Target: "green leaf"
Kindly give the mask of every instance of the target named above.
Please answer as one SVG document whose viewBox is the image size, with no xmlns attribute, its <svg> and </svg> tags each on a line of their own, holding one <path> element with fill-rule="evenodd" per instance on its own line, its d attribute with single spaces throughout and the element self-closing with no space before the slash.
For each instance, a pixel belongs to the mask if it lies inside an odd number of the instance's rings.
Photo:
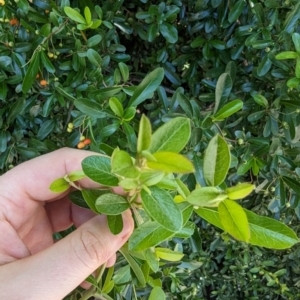
<svg viewBox="0 0 300 300">
<path fill-rule="evenodd" d="M 159 29 L 157 24 L 155 23 L 151 23 L 153 24 L 150 24 L 148 29 L 147 32 L 147 41 L 149 42 L 153 42 L 153 40 L 157 37 L 158 29 Z"/>
<path fill-rule="evenodd" d="M 282 177 L 283 182 L 297 194 L 299 195 L 300 193 L 300 188 L 299 181 L 296 180 L 290 177 L 286 176 L 282 176 L 281 179 Z"/>
<path fill-rule="evenodd" d="M 128 248 L 131 250 L 138 251 L 142 251 L 155 246 L 166 240 L 170 238 L 174 235 L 174 232 L 167 230 L 157 222 L 153 221 L 147 221 L 134 230 L 134 231 L 131 236 L 128 243 Z"/>
<path fill-rule="evenodd" d="M 97 67 L 101 67 L 102 63 L 102 59 L 99 53 L 93 49 L 89 48 L 91 49 L 88 49 L 87 53 L 87 57 L 90 62 Z"/>
<path fill-rule="evenodd" d="M 243 107 L 243 103 L 242 101 L 237 99 L 226 104 L 214 115 L 214 120 L 219 121 L 221 121 L 227 118 L 238 111 Z"/>
<path fill-rule="evenodd" d="M 35 53 L 31 59 L 29 66 L 24 78 L 22 86 L 22 91 L 23 93 L 27 93 L 31 87 L 33 83 L 36 79 L 36 75 L 38 74 L 40 65 L 40 52 L 35 52 Z"/>
<path fill-rule="evenodd" d="M 198 209 L 194 209 L 195 212 L 202 218 L 208 222 L 221 229 L 224 230 L 223 226 L 220 219 L 218 211 L 214 209 L 202 207 Z"/>
<path fill-rule="evenodd" d="M 99 34 L 95 34 L 97 35 L 94 35 L 87 40 L 87 46 L 89 47 L 93 47 L 100 43 L 102 39 L 102 36 Z"/>
<path fill-rule="evenodd" d="M 245 0 L 240 0 L 236 2 L 235 3 L 234 5 L 229 12 L 228 19 L 230 23 L 237 21 L 237 20 L 241 14 L 245 6 L 246 5 Z"/>
<path fill-rule="evenodd" d="M 123 62 L 119 62 L 118 65 L 119 68 L 124 82 L 127 82 L 129 78 L 129 70 L 128 66 L 124 63 Z"/>
<path fill-rule="evenodd" d="M 231 161 L 231 157 L 229 148 L 225 140 L 220 136 L 216 135 L 209 143 L 206 149 L 203 164 L 203 169 L 204 177 L 208 185 L 217 186 L 221 184 L 225 179 L 230 166 Z"/>
<path fill-rule="evenodd" d="M 214 113 L 216 113 L 220 105 L 221 107 L 227 99 L 231 91 L 232 87 L 232 80 L 228 73 L 223 73 L 219 78 L 217 82 L 215 93 L 215 104 Z"/>
<path fill-rule="evenodd" d="M 298 57 L 296 63 L 295 74 L 297 78 L 300 78 L 300 57 Z"/>
<path fill-rule="evenodd" d="M 195 171 L 193 164 L 185 157 L 182 155 L 172 152 L 157 152 L 152 155 L 155 159 L 155 161 L 149 161 L 147 162 L 147 166 L 151 169 L 171 173 L 190 173 Z"/>
<path fill-rule="evenodd" d="M 149 195 L 146 191 L 142 190 L 141 195 L 142 200 L 144 208 L 151 217 L 168 230 L 176 232 L 181 229 L 183 221 L 182 219 L 182 215 L 178 207 L 174 202 L 170 194 L 164 190 L 156 187 L 150 187 L 151 195 Z"/>
<path fill-rule="evenodd" d="M 77 190 L 72 192 L 68 195 L 69 198 L 72 202 L 73 203 L 78 206 L 81 207 L 89 209 L 90 208 L 83 197 L 81 191 Z"/>
<path fill-rule="evenodd" d="M 42 140 L 44 139 L 54 130 L 55 126 L 55 121 L 52 119 L 45 121 L 42 125 L 37 134 L 37 138 L 40 140 Z"/>
<path fill-rule="evenodd" d="M 299 56 L 300 54 L 300 34 L 296 32 L 295 31 L 292 35 L 292 39 L 296 50 L 298 54 Z"/>
<path fill-rule="evenodd" d="M 128 104 L 128 108 L 130 106 L 136 106 L 143 102 L 145 100 L 151 98 L 155 90 L 158 88 L 162 81 L 164 77 L 164 72 L 163 68 L 157 68 L 146 76 L 142 81 L 136 88 Z"/>
<path fill-rule="evenodd" d="M 165 22 L 160 25 L 160 32 L 162 35 L 168 42 L 173 44 L 177 42 L 178 38 L 178 32 L 175 26 L 172 25 L 168 23 Z"/>
<path fill-rule="evenodd" d="M 122 231 L 123 227 L 123 222 L 122 215 L 108 215 L 107 218 L 109 228 L 111 232 L 115 235 L 119 234 Z"/>
<path fill-rule="evenodd" d="M 74 101 L 74 103 L 75 107 L 83 113 L 91 117 L 99 118 L 103 118 L 107 117 L 107 115 L 103 110 L 102 106 L 96 102 L 93 101 L 87 98 L 79 98 Z"/>
<path fill-rule="evenodd" d="M 193 205 L 201 207 L 205 206 L 208 207 L 217 207 L 219 204 L 221 202 L 228 198 L 226 194 L 217 188 L 215 187 L 201 187 L 191 192 L 186 199 L 186 201 Z"/>
<path fill-rule="evenodd" d="M 286 249 L 291 247 L 297 243 L 299 243 L 299 239 L 294 231 L 284 224 L 274 219 L 267 217 L 259 216 L 252 212 L 248 210 L 244 209 L 249 222 L 250 229 L 251 235 L 249 242 L 254 245 L 274 249 Z"/>
<path fill-rule="evenodd" d="M 95 212 L 95 213 L 99 213 L 96 208 L 95 204 L 97 199 L 98 198 L 102 195 L 109 192 L 108 190 L 87 189 L 86 189 L 83 189 L 81 192 L 84 199 L 89 208 Z"/>
<path fill-rule="evenodd" d="M 186 118 L 181 117 L 177 117 L 166 123 L 157 129 L 152 136 L 151 144 L 149 150 L 152 153 L 163 151 L 168 151 L 177 153 L 181 151 L 186 145 L 190 138 L 191 132 L 190 124 L 190 120 Z"/>
<path fill-rule="evenodd" d="M 49 73 L 55 73 L 55 68 L 48 57 L 45 53 L 44 51 L 39 52 L 41 53 L 41 60 L 43 65 Z"/>
<path fill-rule="evenodd" d="M 86 24 L 90 24 L 92 20 L 91 12 L 88 6 L 87 5 L 84 9 L 84 14 L 86 22 Z"/>
<path fill-rule="evenodd" d="M 230 200 L 225 200 L 221 202 L 218 208 L 219 216 L 224 229 L 226 231 L 236 239 L 242 241 L 248 242 L 250 238 L 250 233 L 248 220 L 246 214 L 241 206 L 234 201 Z"/>
<path fill-rule="evenodd" d="M 129 107 L 125 109 L 123 116 L 123 120 L 127 122 L 131 121 L 134 117 L 136 113 L 136 108 L 134 107 Z"/>
<path fill-rule="evenodd" d="M 74 9 L 73 9 L 70 7 L 64 7 L 64 11 L 67 16 L 74 21 L 82 24 L 86 24 L 86 21 L 84 17 L 78 12 Z"/>
<path fill-rule="evenodd" d="M 130 156 L 126 151 L 115 149 L 112 156 L 111 161 L 111 170 L 112 172 L 117 174 L 126 178 L 136 178 L 139 176 L 139 172 L 135 167 L 133 164 L 132 158 Z"/>
<path fill-rule="evenodd" d="M 225 194 L 226 193 L 228 198 L 232 200 L 236 200 L 244 198 L 250 194 L 255 188 L 255 185 L 247 183 L 241 183 L 235 186 L 231 187 L 230 187 L 225 190 Z"/>
<path fill-rule="evenodd" d="M 265 108 L 268 108 L 269 105 L 267 100 L 263 95 L 259 94 L 254 94 L 250 95 L 252 96 L 256 103 L 260 105 Z"/>
<path fill-rule="evenodd" d="M 178 251 L 175 251 L 167 248 L 163 248 L 157 247 L 156 249 L 155 247 L 155 252 L 158 258 L 163 259 L 169 261 L 179 261 L 183 258 L 184 254 Z"/>
<path fill-rule="evenodd" d="M 139 265 L 131 255 L 123 248 L 122 248 L 119 250 L 124 257 L 126 259 L 135 275 L 137 278 L 141 286 L 145 286 L 146 283 L 144 275 Z"/>
<path fill-rule="evenodd" d="M 118 117 L 122 118 L 124 112 L 123 107 L 121 103 L 118 98 L 114 97 L 111 97 L 109 100 L 109 105 L 111 109 Z"/>
<path fill-rule="evenodd" d="M 115 175 L 111 173 L 111 163 L 110 158 L 102 156 L 98 155 L 100 156 L 90 156 L 86 158 L 82 161 L 82 168 L 84 172 L 88 177 L 94 181 L 106 186 L 117 186 L 118 184 L 118 179 Z"/>
<path fill-rule="evenodd" d="M 50 190 L 53 192 L 57 193 L 61 193 L 67 191 L 70 187 L 69 183 L 63 178 L 59 178 L 55 180 L 50 184 Z"/>
<path fill-rule="evenodd" d="M 276 55 L 275 58 L 278 60 L 290 59 L 294 59 L 298 58 L 298 53 L 293 51 L 286 51 L 282 52 Z"/>
<path fill-rule="evenodd" d="M 127 210 L 130 206 L 126 199 L 119 195 L 114 194 L 110 193 L 106 193 L 97 198 L 95 205 L 96 208 L 98 212 L 108 215 L 118 215 L 122 213 Z"/>
<path fill-rule="evenodd" d="M 7 124 L 11 124 L 16 118 L 16 117 L 22 113 L 25 107 L 25 100 L 21 98 L 21 99 L 16 100 L 9 108 L 7 118 L 6 116 L 6 120 Z"/>
<path fill-rule="evenodd" d="M 143 114 L 140 121 L 139 126 L 139 130 L 137 142 L 137 152 L 140 153 L 144 150 L 147 150 L 150 146 L 151 142 L 151 138 L 152 130 L 150 120 Z"/>
</svg>

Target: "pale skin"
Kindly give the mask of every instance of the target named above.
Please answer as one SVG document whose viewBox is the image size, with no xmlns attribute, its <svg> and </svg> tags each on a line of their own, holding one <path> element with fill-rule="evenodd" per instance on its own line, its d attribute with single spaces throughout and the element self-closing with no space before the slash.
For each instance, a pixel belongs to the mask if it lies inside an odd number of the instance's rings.
<svg viewBox="0 0 300 300">
<path fill-rule="evenodd" d="M 0 299 L 17 300 L 21 299 L 32 300 L 60 300 L 79 285 L 93 272 L 105 262 L 109 267 L 115 263 L 115 254 L 122 245 L 126 242 L 133 230 L 134 226 L 130 211 L 126 211 L 123 215 L 124 228 L 122 232 L 115 236 L 110 233 L 104 216 L 96 216 L 89 210 L 78 207 L 72 204 L 68 198 L 68 192 L 57 194 L 49 190 L 50 182 L 73 171 L 81 170 L 81 160 L 95 153 L 82 150 L 69 149 L 65 148 L 39 157 L 19 165 L 0 177 Z M 55 243 L 52 238 L 53 233 L 67 229 L 73 224 L 77 226 L 76 230 L 66 237 Z M 98 186 L 87 178 L 79 181 L 80 187 L 91 188 Z"/>
</svg>

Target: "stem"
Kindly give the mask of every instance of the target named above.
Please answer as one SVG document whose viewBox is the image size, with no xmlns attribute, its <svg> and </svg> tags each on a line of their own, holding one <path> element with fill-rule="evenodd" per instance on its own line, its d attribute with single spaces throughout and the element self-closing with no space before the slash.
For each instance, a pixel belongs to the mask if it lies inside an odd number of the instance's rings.
<svg viewBox="0 0 300 300">
<path fill-rule="evenodd" d="M 98 284 L 101 279 L 105 270 L 106 266 L 106 262 L 98 268 L 98 273 L 96 279 L 96 281 Z"/>
<path fill-rule="evenodd" d="M 81 30 L 80 32 L 82 36 L 85 41 L 86 43 L 87 41 L 87 39 L 85 33 Z"/>
<path fill-rule="evenodd" d="M 87 300 L 92 297 L 96 295 L 96 289 L 93 285 L 91 288 L 84 292 L 84 293 L 79 300 Z"/>
</svg>

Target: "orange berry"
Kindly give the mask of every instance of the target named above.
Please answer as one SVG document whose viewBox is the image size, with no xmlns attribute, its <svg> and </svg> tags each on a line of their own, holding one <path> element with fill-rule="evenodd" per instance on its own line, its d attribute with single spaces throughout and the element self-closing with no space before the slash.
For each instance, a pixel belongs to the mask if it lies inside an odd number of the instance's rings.
<svg viewBox="0 0 300 300">
<path fill-rule="evenodd" d="M 85 146 L 84 142 L 80 142 L 77 144 L 77 148 L 80 149 L 84 148 L 86 145 Z"/>
<path fill-rule="evenodd" d="M 87 138 L 82 142 L 86 145 L 89 145 L 91 143 L 91 139 Z"/>
<path fill-rule="evenodd" d="M 47 81 L 43 79 L 43 80 L 40 81 L 40 85 L 43 86 L 47 86 L 48 82 Z"/>
<path fill-rule="evenodd" d="M 19 20 L 16 18 L 11 18 L 13 19 L 9 20 L 10 25 L 15 26 L 19 24 Z"/>
</svg>

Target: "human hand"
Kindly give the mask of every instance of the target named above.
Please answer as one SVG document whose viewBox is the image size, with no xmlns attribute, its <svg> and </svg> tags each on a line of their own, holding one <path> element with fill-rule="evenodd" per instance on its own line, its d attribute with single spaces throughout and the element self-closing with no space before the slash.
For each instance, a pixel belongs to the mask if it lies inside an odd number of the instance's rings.
<svg viewBox="0 0 300 300">
<path fill-rule="evenodd" d="M 78 286 L 87 277 L 101 265 L 106 262 L 108 266 L 114 264 L 116 251 L 126 242 L 133 230 L 133 222 L 130 211 L 126 211 L 123 215 L 124 228 L 120 234 L 115 236 L 111 234 L 104 216 L 96 216 L 90 211 L 73 205 L 68 198 L 68 192 L 57 194 L 50 191 L 49 187 L 52 181 L 69 173 L 81 169 L 81 160 L 94 153 L 86 151 L 65 148 L 39 157 L 19 165 L 0 177 L 0 299 L 18 300 L 22 299 L 31 300 L 35 299 L 52 300 L 61 299 Z M 67 229 L 73 224 L 78 228 L 66 237 L 56 243 L 53 242 L 52 233 Z M 86 178 L 79 181 L 81 187 L 92 188 L 98 186 Z"/>
</svg>

